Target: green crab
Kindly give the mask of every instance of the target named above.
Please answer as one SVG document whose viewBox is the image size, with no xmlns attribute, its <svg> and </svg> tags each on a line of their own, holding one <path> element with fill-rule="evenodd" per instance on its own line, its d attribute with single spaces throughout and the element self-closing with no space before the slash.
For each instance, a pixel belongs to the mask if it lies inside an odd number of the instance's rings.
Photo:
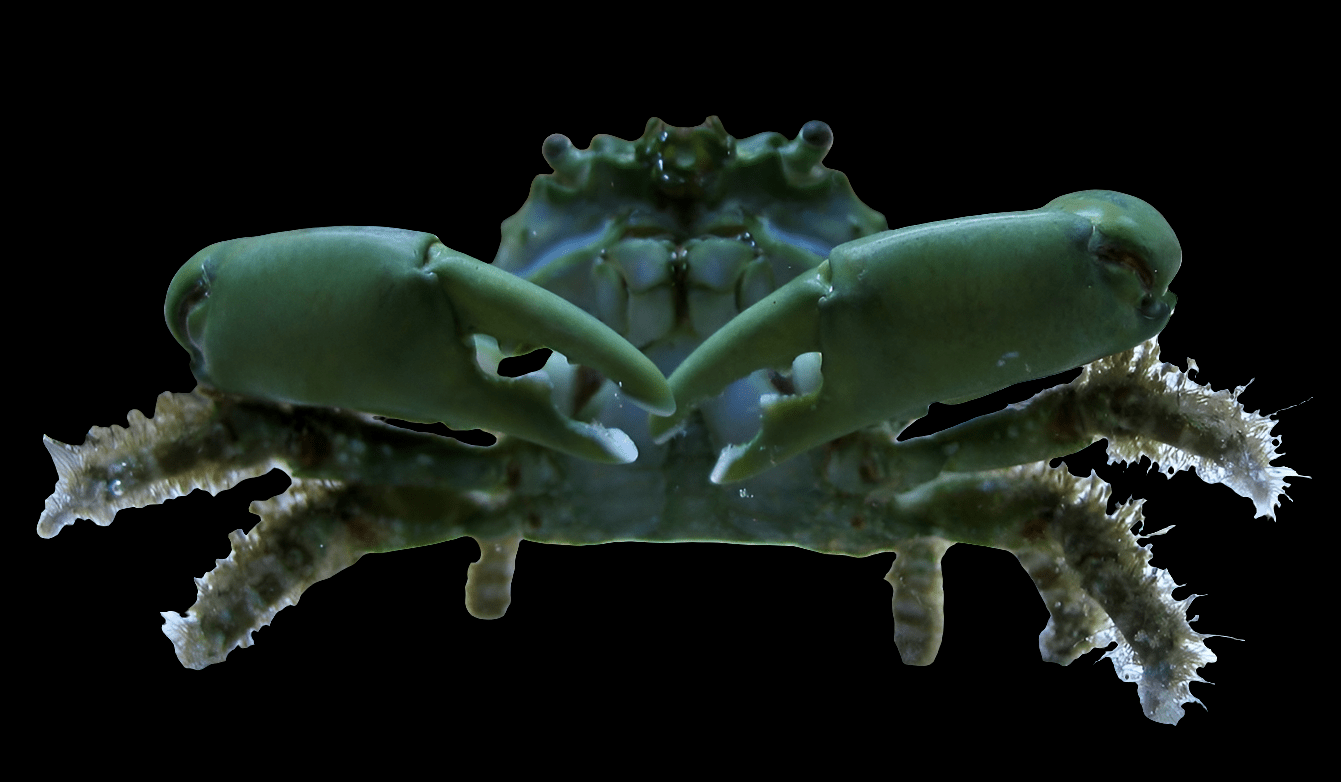
<svg viewBox="0 0 1341 782">
<path fill-rule="evenodd" d="M 257 506 L 262 522 L 232 536 L 233 553 L 198 583 L 199 599 L 185 617 L 165 612 L 165 629 L 183 664 L 196 669 L 221 660 L 309 587 L 370 554 L 472 536 L 482 555 L 467 573 L 466 606 L 475 617 L 497 618 L 507 610 L 519 542 L 710 541 L 788 545 L 858 557 L 893 550 L 895 643 L 906 664 L 930 664 L 944 632 L 940 559 L 955 541 L 1001 548 L 1016 554 L 1043 596 L 1052 618 L 1039 640 L 1043 658 L 1063 664 L 1104 645 L 1123 680 L 1136 681 L 1147 717 L 1176 723 L 1198 668 L 1214 659 L 1171 596 L 1172 582 L 1130 532 L 1140 510 L 1131 504 L 1109 517 L 1103 481 L 1078 479 L 1047 463 L 1107 437 L 1115 459 L 1150 459 L 1229 485 L 1270 517 L 1293 471 L 1276 465 L 1270 418 L 1245 413 L 1233 393 L 1211 392 L 1159 359 L 1155 338 L 1173 313 L 1181 247 L 1163 216 L 1138 198 L 1108 191 L 1072 192 L 1033 210 L 983 215 L 888 231 L 885 218 L 858 201 L 844 175 L 821 165 L 834 137 L 825 123 L 808 122 L 794 140 L 770 132 L 737 141 L 711 117 L 698 128 L 670 128 L 655 118 L 633 143 L 599 135 L 585 151 L 554 135 L 542 147 L 554 174 L 537 177 L 524 208 L 503 224 L 503 240 L 492 266 L 450 249 L 430 233 L 382 228 L 305 229 L 216 243 L 192 256 L 171 282 L 164 313 L 201 386 L 191 394 L 164 394 L 151 420 L 132 410 L 128 428 L 94 428 L 82 447 L 46 440 L 60 477 L 37 529 L 48 538 L 78 517 L 108 524 L 119 509 L 149 505 L 200 488 L 214 493 L 279 466 L 294 479 L 286 493 Z M 1017 405 L 927 436 L 897 439 L 933 403 L 962 403 L 1016 384 L 1083 366 L 1080 378 Z M 467 444 L 413 428 L 431 422 L 496 434 L 492 445 Z M 514 379 L 499 375 L 506 358 L 552 347 L 543 369 Z"/>
</svg>

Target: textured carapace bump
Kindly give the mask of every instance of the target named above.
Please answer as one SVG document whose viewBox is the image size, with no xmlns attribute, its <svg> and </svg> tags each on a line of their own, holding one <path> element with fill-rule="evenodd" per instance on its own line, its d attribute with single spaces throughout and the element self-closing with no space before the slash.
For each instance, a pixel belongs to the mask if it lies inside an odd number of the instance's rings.
<svg viewBox="0 0 1341 782">
<path fill-rule="evenodd" d="M 674 128 L 654 118 L 633 142 L 598 135 L 585 150 L 556 133 L 541 145 L 554 174 L 537 177 L 521 210 L 504 222 L 499 255 L 492 266 L 452 251 L 428 233 L 382 228 L 320 228 L 221 242 L 198 253 L 174 279 L 164 311 L 201 384 L 192 394 L 163 394 L 152 419 L 132 410 L 127 427 L 93 428 L 81 446 L 45 441 L 59 476 L 37 529 L 46 538 L 80 517 L 107 525 L 117 513 L 203 488 L 213 493 L 278 467 L 293 477 L 287 492 L 251 507 L 260 518 L 250 532 L 231 534 L 232 553 L 197 581 L 197 602 L 184 613 L 165 612 L 163 630 L 182 664 L 197 669 L 221 661 L 311 586 L 369 555 L 473 537 L 481 556 L 466 572 L 465 608 L 477 618 L 501 618 L 509 607 L 523 540 L 558 544 L 705 541 L 792 546 L 855 557 L 896 553 L 889 575 L 897 653 L 910 666 L 933 662 L 947 626 L 941 561 L 956 543 L 1013 553 L 1035 584 L 1051 617 L 1038 639 L 1042 659 L 1063 665 L 1106 645 L 1120 679 L 1134 683 L 1147 718 L 1175 724 L 1211 655 L 1167 572 L 1150 566 L 1150 546 L 1132 532 L 1141 521 L 1140 500 L 1107 512 L 1108 486 L 1048 464 L 1106 438 L 1114 459 L 1155 461 L 1166 474 L 1192 466 L 1204 481 L 1226 484 L 1272 518 L 1295 471 L 1280 465 L 1274 418 L 1244 411 L 1238 390 L 1214 392 L 1158 358 L 1156 335 L 1169 321 L 1182 248 L 1162 216 L 1139 198 L 1109 191 L 1074 192 L 1033 211 L 985 214 L 889 231 L 883 216 L 859 202 L 845 175 L 822 166 L 835 132 L 822 122 L 807 122 L 793 140 L 769 132 L 737 140 L 713 116 L 696 128 Z M 933 401 L 957 401 L 1083 363 L 1081 378 L 936 433 L 899 441 L 899 433 Z M 491 428 L 514 436 L 484 448 L 390 425 L 374 415 Z M 542 370 L 514 380 L 497 377 L 503 356 L 542 344 L 555 349 Z M 901 672 L 895 667 L 865 671 L 871 685 L 898 692 Z M 332 639 L 293 639 L 281 627 L 270 643 L 310 644 L 317 655 Z M 464 639 L 444 651 L 443 665 L 466 660 Z"/>
</svg>

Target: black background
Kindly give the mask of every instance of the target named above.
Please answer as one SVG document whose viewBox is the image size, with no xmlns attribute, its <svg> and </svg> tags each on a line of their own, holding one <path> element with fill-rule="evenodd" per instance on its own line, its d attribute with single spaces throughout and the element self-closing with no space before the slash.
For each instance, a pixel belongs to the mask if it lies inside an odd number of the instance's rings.
<svg viewBox="0 0 1341 782">
<path fill-rule="evenodd" d="M 688 126 L 715 112 L 737 139 L 770 130 L 793 137 L 808 119 L 826 120 L 836 136 L 825 164 L 848 174 L 858 195 L 897 226 L 971 214 L 1033 208 L 1075 189 L 1108 188 L 1139 195 L 1157 207 L 1177 230 L 1185 252 L 1177 311 L 1161 340 L 1166 361 L 1198 360 L 1201 381 L 1222 389 L 1257 380 L 1244 396 L 1248 408 L 1272 411 L 1313 400 L 1283 414 L 1284 465 L 1318 476 L 1325 389 L 1316 356 L 1331 353 L 1317 331 L 1315 259 L 1294 234 L 1310 230 L 1307 213 L 1293 211 L 1254 135 L 1238 127 L 1238 100 L 1172 94 L 1160 105 L 1065 90 L 1026 103 L 978 85 L 925 94 L 829 98 L 822 88 L 782 99 L 603 94 L 560 99 L 540 83 L 483 97 L 403 94 L 375 82 L 356 88 L 277 85 L 262 98 L 224 82 L 193 99 L 133 91 L 64 108 L 37 200 L 53 224 L 42 230 L 31 283 L 15 291 L 40 309 L 20 325 L 22 411 L 13 452 L 36 472 L 23 480 L 11 548 L 27 573 L 17 650 L 27 669 L 54 673 L 85 707 L 98 711 L 146 697 L 167 699 L 166 715 L 231 700 L 375 691 L 389 715 L 412 703 L 452 711 L 490 691 L 515 712 L 561 718 L 578 705 L 613 719 L 667 708 L 709 712 L 714 723 L 763 723 L 804 703 L 806 719 L 839 724 L 861 709 L 893 724 L 955 725 L 969 731 L 1068 715 L 1132 735 L 1173 736 L 1141 715 L 1135 691 L 1093 654 L 1065 668 L 1041 662 L 1036 644 L 1047 614 L 1026 574 L 1009 553 L 959 544 L 945 556 L 946 634 L 938 660 L 925 669 L 902 666 L 892 642 L 887 554 L 858 560 L 783 547 L 698 544 L 522 545 L 509 614 L 496 622 L 474 621 L 462 607 L 466 566 L 478 556 L 470 539 L 372 557 L 311 590 L 223 664 L 200 671 L 182 670 L 161 630 L 160 611 L 185 611 L 195 599 L 193 579 L 229 553 L 227 532 L 254 524 L 246 506 L 283 488 L 283 478 L 260 478 L 212 499 L 199 492 L 158 507 L 122 512 L 109 529 L 82 520 L 49 541 L 31 532 L 56 477 L 38 434 L 77 444 L 91 425 L 123 424 L 132 407 L 150 413 L 157 393 L 193 388 L 185 354 L 163 326 L 162 296 L 179 264 L 212 241 L 318 225 L 372 224 L 434 232 L 454 249 L 492 260 L 502 220 L 522 206 L 532 177 L 550 172 L 539 151 L 545 136 L 560 131 L 585 148 L 596 132 L 635 139 L 650 115 Z M 1318 480 L 1298 479 L 1276 522 L 1254 518 L 1251 502 L 1184 472 L 1174 479 L 1104 464 L 1093 447 L 1066 462 L 1081 475 L 1096 467 L 1121 497 L 1144 496 L 1149 528 L 1180 525 L 1155 543 L 1155 561 L 1200 598 L 1195 629 L 1245 638 L 1210 642 L 1220 661 L 1202 672 L 1217 685 L 1193 685 L 1212 711 L 1190 706 L 1180 732 L 1241 723 L 1283 696 L 1281 638 L 1294 591 L 1290 576 L 1297 548 L 1329 510 Z M 1030 386 L 990 400 L 997 407 L 1032 395 Z"/>
</svg>

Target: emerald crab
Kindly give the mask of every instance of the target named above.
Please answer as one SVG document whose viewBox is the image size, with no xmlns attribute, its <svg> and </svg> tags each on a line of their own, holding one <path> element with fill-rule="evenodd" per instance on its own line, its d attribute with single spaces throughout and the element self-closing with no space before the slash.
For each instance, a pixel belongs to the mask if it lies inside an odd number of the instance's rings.
<svg viewBox="0 0 1341 782">
<path fill-rule="evenodd" d="M 1116 459 L 1148 457 L 1173 470 L 1192 466 L 1254 500 L 1260 515 L 1271 515 L 1291 470 L 1276 466 L 1269 419 L 1244 413 L 1232 394 L 1204 389 L 1159 359 L 1154 339 L 1175 307 L 1168 288 L 1182 258 L 1177 239 L 1156 210 L 1133 196 L 1095 190 L 1063 196 L 1038 209 L 952 220 L 893 231 L 854 195 L 844 176 L 821 165 L 833 135 L 824 123 L 810 123 L 791 141 L 773 133 L 735 140 L 714 117 L 699 128 L 670 128 L 654 119 L 636 142 L 598 136 L 587 151 L 553 135 L 542 149 L 555 174 L 538 177 L 490 266 L 451 250 L 428 233 L 376 228 L 309 229 L 213 244 L 188 261 L 173 281 L 164 313 L 202 385 L 192 394 L 164 394 L 152 420 L 133 412 L 127 428 L 94 429 L 83 447 L 47 442 L 61 477 L 38 527 L 45 538 L 79 517 L 107 524 L 121 508 L 140 507 L 200 488 L 215 492 L 278 466 L 294 478 L 289 491 L 256 507 L 263 519 L 199 585 L 200 597 L 185 617 L 167 613 L 165 629 L 184 665 L 198 668 L 220 660 L 312 584 L 352 564 L 359 556 L 472 536 L 483 554 L 467 575 L 466 604 L 472 615 L 494 619 L 507 609 L 519 542 L 710 541 L 777 544 L 857 556 L 893 550 L 895 643 L 905 663 L 931 663 L 943 632 L 939 559 L 955 541 L 1015 552 L 1040 589 L 1053 616 L 1039 643 L 1045 659 L 1064 663 L 1109 642 L 1119 675 L 1138 682 L 1148 717 L 1176 722 L 1198 667 L 1214 659 L 1170 596 L 1172 583 L 1131 535 L 1136 506 L 1106 515 L 1103 482 L 1078 480 L 1046 463 L 1106 436 Z M 933 402 L 957 402 L 1083 364 L 1082 378 L 1019 405 L 922 438 L 896 439 Z M 500 439 L 487 448 L 410 430 L 404 421 L 489 430 Z M 542 371 L 512 380 L 496 372 L 504 358 L 540 346 L 555 349 Z"/>
</svg>

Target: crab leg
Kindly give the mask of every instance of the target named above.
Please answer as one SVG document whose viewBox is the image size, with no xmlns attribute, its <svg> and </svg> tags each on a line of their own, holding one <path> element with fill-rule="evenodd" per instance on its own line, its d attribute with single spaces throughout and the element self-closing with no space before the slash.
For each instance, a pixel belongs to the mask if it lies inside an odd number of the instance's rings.
<svg viewBox="0 0 1341 782">
<path fill-rule="evenodd" d="M 443 246 L 432 234 L 379 227 L 333 227 L 301 230 L 221 242 L 201 250 L 177 272 L 168 293 L 164 314 L 175 337 L 192 355 L 192 371 L 204 385 L 228 392 L 298 404 L 344 408 L 417 422 L 442 422 L 456 429 L 487 428 L 595 461 L 623 463 L 635 460 L 637 449 L 623 432 L 569 419 L 554 408 L 546 381 L 534 377 L 510 379 L 482 372 L 469 341 L 471 334 L 486 333 L 513 344 L 550 346 L 576 362 L 587 364 L 616 382 L 631 402 L 660 415 L 672 412 L 675 406 L 664 376 L 635 347 L 590 315 L 556 295 L 504 271 Z"/>
<path fill-rule="evenodd" d="M 1076 367 L 1144 342 L 1164 328 L 1177 299 L 1167 288 L 1182 262 L 1180 245 L 1164 218 L 1140 199 L 1108 191 L 1087 191 L 1060 197 L 1038 210 L 977 216 L 884 232 L 834 247 L 829 259 L 747 310 L 697 348 L 673 373 L 670 383 L 679 407 L 673 416 L 652 420 L 652 430 L 661 442 L 669 438 L 693 407 L 754 370 L 784 368 L 791 363 L 805 381 L 794 382 L 795 394 L 764 397 L 761 429 L 749 443 L 723 448 L 711 479 L 718 484 L 743 480 L 816 445 L 881 421 L 907 422 L 924 415 L 930 402 L 960 403 L 1024 381 Z"/>
<path fill-rule="evenodd" d="M 1134 464 L 1144 457 L 1169 476 L 1192 466 L 1203 481 L 1223 484 L 1254 503 L 1258 517 L 1273 517 L 1294 470 L 1270 464 L 1279 457 L 1273 417 L 1247 412 L 1237 396 L 1243 389 L 1216 391 L 1193 381 L 1188 373 L 1160 361 L 1158 341 L 1153 338 L 1144 344 L 1086 365 L 1081 376 L 1068 385 L 1047 389 L 1029 400 L 930 435 L 886 444 L 889 457 L 914 474 L 933 476 L 942 473 L 982 471 L 1047 460 L 1073 453 L 1101 438 L 1108 438 L 1110 459 Z"/>
</svg>

